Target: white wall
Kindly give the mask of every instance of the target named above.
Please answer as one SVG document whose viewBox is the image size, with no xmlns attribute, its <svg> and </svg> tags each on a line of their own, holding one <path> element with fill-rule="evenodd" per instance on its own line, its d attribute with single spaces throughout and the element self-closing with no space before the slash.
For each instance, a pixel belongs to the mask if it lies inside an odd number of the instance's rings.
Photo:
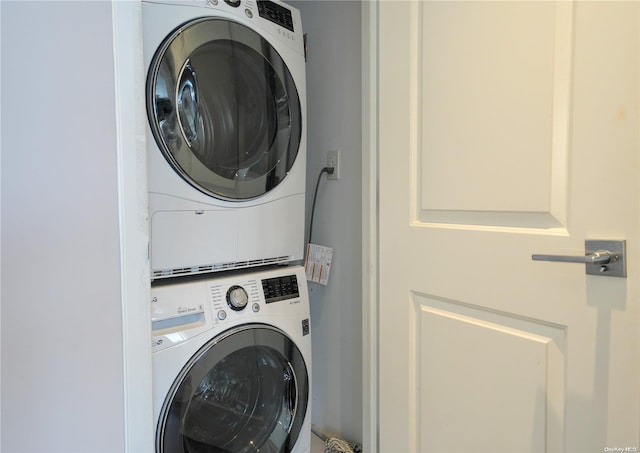
<svg viewBox="0 0 640 453">
<path fill-rule="evenodd" d="M 313 346 L 313 393 L 312 422 L 320 428 L 351 440 L 362 441 L 362 384 L 361 201 L 362 132 L 361 91 L 361 5 L 358 1 L 289 1 L 291 5 L 301 9 L 304 30 L 308 35 L 307 88 L 308 92 L 308 145 L 307 204 L 309 212 L 318 173 L 326 162 L 326 151 L 334 149 L 341 150 L 341 180 L 328 182 L 323 175 L 317 199 L 312 242 L 334 248 L 334 256 L 329 284 L 325 287 L 310 282 Z"/>
<path fill-rule="evenodd" d="M 112 17 L 111 2 L 2 2 L 1 7 L 2 93 L 1 190 L 2 200 L 1 249 L 1 354 L 2 452 L 112 452 L 124 450 L 123 322 L 121 312 L 120 253 Z"/>
</svg>

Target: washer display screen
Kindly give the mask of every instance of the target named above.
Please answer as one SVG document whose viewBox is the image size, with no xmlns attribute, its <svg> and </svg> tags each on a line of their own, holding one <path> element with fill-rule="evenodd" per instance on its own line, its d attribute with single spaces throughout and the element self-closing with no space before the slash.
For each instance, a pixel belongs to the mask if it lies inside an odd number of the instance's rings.
<svg viewBox="0 0 640 453">
<path fill-rule="evenodd" d="M 258 4 L 259 15 L 293 32 L 294 31 L 293 22 L 291 11 L 282 6 L 267 0 L 258 0 L 257 4 Z"/>
<path fill-rule="evenodd" d="M 262 280 L 262 285 L 266 304 L 299 297 L 298 284 L 297 279 L 295 275 L 276 277 Z"/>
</svg>

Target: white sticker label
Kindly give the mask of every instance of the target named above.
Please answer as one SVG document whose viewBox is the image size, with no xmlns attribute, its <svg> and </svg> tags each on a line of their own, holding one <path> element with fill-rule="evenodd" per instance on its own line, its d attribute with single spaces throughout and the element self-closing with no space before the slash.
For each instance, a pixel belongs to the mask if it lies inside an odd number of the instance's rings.
<svg viewBox="0 0 640 453">
<path fill-rule="evenodd" d="M 307 280 L 318 283 L 323 285 L 327 285 L 330 272 L 331 263 L 333 255 L 333 249 L 328 247 L 312 244 L 307 244 L 307 256 L 305 266 Z"/>
</svg>

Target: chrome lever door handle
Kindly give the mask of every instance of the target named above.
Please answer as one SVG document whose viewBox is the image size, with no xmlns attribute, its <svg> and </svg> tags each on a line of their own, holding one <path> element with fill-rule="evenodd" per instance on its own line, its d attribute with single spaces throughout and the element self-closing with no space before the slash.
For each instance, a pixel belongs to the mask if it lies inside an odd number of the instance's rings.
<svg viewBox="0 0 640 453">
<path fill-rule="evenodd" d="M 532 254 L 532 260 L 537 261 L 544 261 L 561 262 L 590 264 L 601 265 L 609 264 L 612 260 L 615 261 L 618 259 L 617 255 L 612 255 L 610 251 L 602 250 L 604 251 L 599 251 L 583 256 L 548 255 L 538 254 Z"/>
<path fill-rule="evenodd" d="M 574 263 L 581 263 L 585 264 L 585 270 L 586 274 L 618 277 L 626 277 L 626 241 L 622 240 L 585 240 L 585 256 L 579 256 L 532 254 L 531 258 L 535 261 L 544 261 Z"/>
</svg>

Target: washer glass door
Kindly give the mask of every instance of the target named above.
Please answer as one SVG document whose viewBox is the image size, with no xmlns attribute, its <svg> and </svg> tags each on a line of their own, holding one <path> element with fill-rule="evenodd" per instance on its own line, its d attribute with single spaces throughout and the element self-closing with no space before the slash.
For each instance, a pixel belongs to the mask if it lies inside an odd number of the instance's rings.
<svg viewBox="0 0 640 453">
<path fill-rule="evenodd" d="M 308 373 L 302 355 L 294 343 L 281 331 L 265 325 L 254 324 L 237 327 L 211 340 L 195 354 L 174 382 L 162 408 L 156 436 L 156 451 L 178 453 L 185 452 L 261 452 L 270 453 L 291 451 L 298 437 L 305 417 L 309 393 Z"/>
<path fill-rule="evenodd" d="M 266 193 L 278 185 L 286 176 L 296 159 L 302 134 L 302 120 L 299 96 L 292 76 L 282 58 L 266 39 L 246 26 L 222 18 L 201 18 L 182 25 L 167 37 L 152 59 L 147 78 L 147 108 L 151 129 L 158 146 L 169 163 L 184 180 L 203 193 L 220 199 L 235 200 L 251 199 Z"/>
</svg>

